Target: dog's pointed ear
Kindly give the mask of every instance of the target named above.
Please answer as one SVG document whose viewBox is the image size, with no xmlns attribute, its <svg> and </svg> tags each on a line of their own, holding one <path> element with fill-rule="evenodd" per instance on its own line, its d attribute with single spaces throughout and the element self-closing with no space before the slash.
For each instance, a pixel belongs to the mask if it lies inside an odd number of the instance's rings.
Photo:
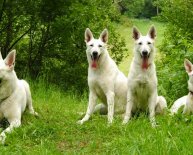
<svg viewBox="0 0 193 155">
<path fill-rule="evenodd" d="M 133 30 L 133 39 L 138 40 L 139 39 L 141 34 L 140 33 L 138 29 L 134 26 L 132 32 Z"/>
<path fill-rule="evenodd" d="M 193 71 L 193 66 L 191 62 L 187 59 L 184 60 L 184 65 L 187 73 L 189 73 Z"/>
<path fill-rule="evenodd" d="M 85 33 L 85 41 L 86 43 L 90 41 L 92 38 L 93 40 L 93 35 L 90 29 L 88 28 L 86 28 Z"/>
<path fill-rule="evenodd" d="M 12 71 L 14 69 L 15 59 L 16 54 L 16 50 L 12 50 L 7 56 L 4 61 L 5 61 L 5 63 Z"/>
<path fill-rule="evenodd" d="M 1 50 L 1 46 L 0 48 L 0 60 L 3 59 L 2 57 Z"/>
<path fill-rule="evenodd" d="M 154 26 L 155 25 L 152 25 L 149 30 L 148 34 L 151 39 L 155 39 L 156 37 L 156 30 Z"/>
<path fill-rule="evenodd" d="M 100 37 L 101 41 L 103 41 L 105 43 L 109 42 L 108 41 L 108 30 L 106 29 L 104 29 L 102 33 L 101 32 Z"/>
</svg>

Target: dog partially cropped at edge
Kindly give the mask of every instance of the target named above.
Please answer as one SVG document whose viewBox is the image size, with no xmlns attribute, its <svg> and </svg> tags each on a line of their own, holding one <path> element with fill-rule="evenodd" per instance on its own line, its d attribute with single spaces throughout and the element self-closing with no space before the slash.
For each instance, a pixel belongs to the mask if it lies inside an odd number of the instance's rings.
<svg viewBox="0 0 193 155">
<path fill-rule="evenodd" d="M 131 117 L 132 113 L 134 113 L 138 111 L 145 111 L 149 112 L 149 115 L 150 121 L 153 127 L 156 126 L 155 115 L 157 113 L 163 113 L 164 109 L 168 106 L 167 105 L 165 98 L 161 96 L 158 96 L 157 89 L 157 83 L 156 68 L 154 62 L 155 50 L 154 43 L 156 36 L 156 31 L 154 26 L 152 26 L 146 36 L 142 36 L 141 34 L 135 26 L 133 29 L 133 37 L 135 41 L 134 52 L 134 57 L 131 63 L 130 70 L 128 76 L 128 81 L 127 102 L 126 111 L 123 123 L 124 124 L 128 123 L 128 122 Z"/>
<path fill-rule="evenodd" d="M 28 106 L 29 112 L 32 114 L 37 115 L 37 114 L 34 110 L 32 105 L 32 101 L 30 89 L 28 84 L 26 81 L 18 79 L 14 70 L 14 68 L 16 52 L 17 51 L 13 50 L 7 55 L 7 57 L 3 60 L 1 53 L 0 54 L 0 119 L 6 118 L 9 123 L 9 126 L 4 130 L 1 132 L 0 136 L 0 140 L 3 144 L 5 142 L 6 134 L 12 132 L 13 129 L 20 126 L 21 124 L 21 120 L 22 114 L 26 108 L 26 106 Z"/>
<path fill-rule="evenodd" d="M 100 35 L 99 39 L 94 38 L 92 33 L 88 27 L 85 32 L 85 40 L 87 48 L 86 50 L 87 58 L 89 64 L 88 71 L 89 98 L 89 101 L 87 110 L 85 115 L 82 119 L 77 122 L 80 124 L 82 124 L 89 119 L 93 112 L 100 111 L 104 114 L 107 114 L 108 118 L 108 122 L 110 125 L 113 121 L 114 112 L 117 113 L 124 113 L 127 101 L 126 102 L 127 90 L 127 79 L 125 75 L 119 70 L 116 64 L 112 59 L 109 54 L 107 50 L 108 33 L 107 29 L 103 30 L 103 31 Z M 97 105 L 97 99 L 101 99 L 99 100 L 103 102 L 102 103 Z"/>
<path fill-rule="evenodd" d="M 189 76 L 188 84 L 188 88 L 189 92 L 188 95 L 182 97 L 176 100 L 172 106 L 170 110 L 171 114 L 176 114 L 182 106 L 183 110 L 183 114 L 189 114 L 193 113 L 193 66 L 191 62 L 187 59 L 185 59 L 184 62 L 185 69 L 187 73 Z"/>
</svg>

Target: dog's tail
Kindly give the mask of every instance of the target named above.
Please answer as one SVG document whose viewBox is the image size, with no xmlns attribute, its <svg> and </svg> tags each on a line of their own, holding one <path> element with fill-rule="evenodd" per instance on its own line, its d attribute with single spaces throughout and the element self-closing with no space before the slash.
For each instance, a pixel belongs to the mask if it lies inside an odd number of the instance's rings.
<svg viewBox="0 0 193 155">
<path fill-rule="evenodd" d="M 98 104 L 95 106 L 94 113 L 98 113 L 99 111 L 99 114 L 104 115 L 106 115 L 108 111 L 107 108 L 107 106 L 102 103 L 101 103 L 99 104 Z"/>
<path fill-rule="evenodd" d="M 170 110 L 171 114 L 172 115 L 173 115 L 179 112 L 179 113 L 183 112 L 184 107 L 186 104 L 187 96 L 184 96 L 180 98 L 175 101 Z"/>
<path fill-rule="evenodd" d="M 159 114 L 164 114 L 166 109 L 167 109 L 167 104 L 166 99 L 162 96 L 158 96 L 157 100 L 156 113 Z"/>
</svg>

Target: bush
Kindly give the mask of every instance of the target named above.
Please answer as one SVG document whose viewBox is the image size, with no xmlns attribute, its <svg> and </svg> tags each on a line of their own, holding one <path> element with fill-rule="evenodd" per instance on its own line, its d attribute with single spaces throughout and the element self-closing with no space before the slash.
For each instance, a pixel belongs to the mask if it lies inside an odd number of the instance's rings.
<svg viewBox="0 0 193 155">
<path fill-rule="evenodd" d="M 160 50 L 163 54 L 162 61 L 159 62 L 158 67 L 159 72 L 158 72 L 160 89 L 164 94 L 169 102 L 169 104 L 172 104 L 174 100 L 188 93 L 187 84 L 188 76 L 185 70 L 184 65 L 184 59 L 186 58 L 193 62 L 192 51 L 193 53 L 193 12 L 190 10 L 193 6 L 193 2 L 189 1 L 185 3 L 181 0 L 164 1 L 160 0 L 158 5 L 162 8 L 162 13 L 160 16 L 161 19 L 168 23 L 167 25 L 167 29 L 164 36 L 165 36 L 164 40 L 160 46 Z"/>
<path fill-rule="evenodd" d="M 112 22 L 119 22 L 120 14 L 112 0 L 77 0 L 67 1 L 61 0 L 55 1 L 49 0 L 27 1 L 22 0 L 20 1 L 5 1 L 2 5 L 2 9 L 0 12 L 1 27 L 0 34 L 1 32 L 0 39 L 3 57 L 5 56 L 11 48 L 17 48 L 17 61 L 16 70 L 20 78 L 21 77 L 29 76 L 33 79 L 42 78 L 49 83 L 57 84 L 65 90 L 72 89 L 82 92 L 87 86 L 87 68 L 88 66 L 85 49 L 84 34 L 85 29 L 88 27 L 93 31 L 95 37 L 99 37 L 99 33 L 101 33 L 104 28 L 108 28 L 110 37 L 109 40 L 109 51 L 111 55 L 116 61 L 118 63 L 124 58 L 125 44 L 123 40 L 116 32 Z"/>
</svg>

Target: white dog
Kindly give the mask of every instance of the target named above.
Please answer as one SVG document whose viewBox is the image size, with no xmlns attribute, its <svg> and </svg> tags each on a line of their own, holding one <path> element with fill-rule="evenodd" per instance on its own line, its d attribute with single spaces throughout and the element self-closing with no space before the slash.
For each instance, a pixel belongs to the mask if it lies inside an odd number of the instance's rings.
<svg viewBox="0 0 193 155">
<path fill-rule="evenodd" d="M 149 111 L 149 115 L 152 126 L 156 126 L 155 118 L 155 114 L 158 113 L 162 113 L 164 108 L 168 107 L 167 106 L 165 98 L 161 96 L 158 96 L 157 89 L 157 83 L 156 68 L 154 62 L 155 49 L 154 45 L 154 41 L 156 36 L 156 32 L 154 26 L 152 26 L 146 36 L 142 36 L 140 32 L 134 26 L 133 31 L 133 37 L 135 41 L 134 52 L 134 57 L 131 64 L 130 69 L 130 71 L 128 77 L 128 83 L 127 102 L 126 111 L 123 123 L 124 124 L 128 123 L 129 119 L 130 119 L 131 115 L 137 111 Z"/>
<path fill-rule="evenodd" d="M 118 67 L 115 63 L 111 58 L 107 50 L 108 32 L 106 28 L 101 34 L 99 38 L 100 39 L 95 39 L 92 34 L 92 33 L 88 27 L 85 32 L 85 40 L 87 48 L 86 52 L 89 65 L 88 70 L 88 74 L 89 96 L 89 102 L 86 114 L 82 120 L 78 121 L 78 123 L 82 124 L 89 119 L 92 113 L 98 110 L 102 110 L 109 114 L 108 115 L 108 123 L 112 123 L 113 122 L 113 118 L 114 112 L 117 113 L 123 113 L 125 112 L 125 108 L 127 101 L 126 102 L 127 90 L 127 79 L 123 73 L 119 71 Z M 96 105 L 97 103 L 97 99 L 101 100 L 103 104 L 100 104 Z"/>
<path fill-rule="evenodd" d="M 8 121 L 10 125 L 5 130 L 4 129 L 0 135 L 0 140 L 3 144 L 4 142 L 6 137 L 6 133 L 10 133 L 13 129 L 14 128 L 19 127 L 21 124 L 21 117 L 27 105 L 31 114 L 37 115 L 33 108 L 32 103 L 31 95 L 28 83 L 26 81 L 22 80 L 18 80 L 18 79 L 14 70 L 14 66 L 15 60 L 16 50 L 12 50 L 7 56 L 3 61 L 3 59 L 0 52 L 0 119 L 6 118 Z"/>
<path fill-rule="evenodd" d="M 189 114 L 193 112 L 193 66 L 191 62 L 189 60 L 185 59 L 184 64 L 187 74 L 189 75 L 188 86 L 189 91 L 188 95 L 182 97 L 176 100 L 171 108 L 171 114 L 173 114 L 177 113 L 180 108 L 183 107 L 183 114 Z"/>
</svg>

